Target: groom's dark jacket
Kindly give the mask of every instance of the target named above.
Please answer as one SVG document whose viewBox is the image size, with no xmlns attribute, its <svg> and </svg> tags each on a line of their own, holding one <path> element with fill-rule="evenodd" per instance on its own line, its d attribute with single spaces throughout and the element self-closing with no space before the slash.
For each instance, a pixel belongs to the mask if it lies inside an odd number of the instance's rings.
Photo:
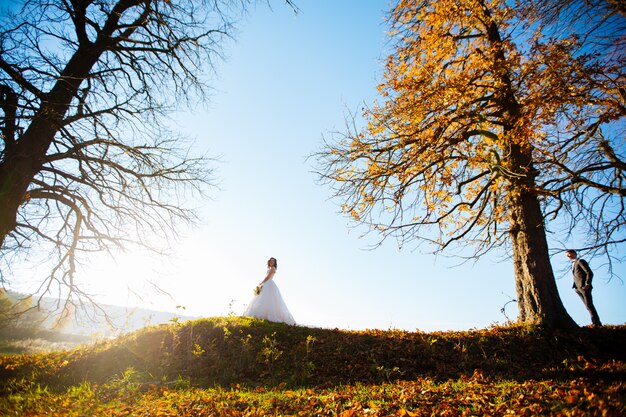
<svg viewBox="0 0 626 417">
<path fill-rule="evenodd" d="M 582 289 L 586 284 L 591 286 L 593 274 L 587 262 L 583 259 L 576 259 L 573 263 L 572 269 L 574 282 L 573 287 L 574 288 Z"/>
</svg>

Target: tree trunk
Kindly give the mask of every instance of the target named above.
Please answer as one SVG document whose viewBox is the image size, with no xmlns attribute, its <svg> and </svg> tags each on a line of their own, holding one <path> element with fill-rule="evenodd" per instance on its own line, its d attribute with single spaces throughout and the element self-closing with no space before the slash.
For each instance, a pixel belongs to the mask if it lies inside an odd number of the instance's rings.
<svg viewBox="0 0 626 417">
<path fill-rule="evenodd" d="M 547 328 L 571 329 L 578 326 L 565 310 L 559 295 L 550 261 L 543 217 L 538 199 L 533 187 L 534 183 L 533 168 L 531 164 L 519 165 L 529 167 L 529 172 L 521 178 L 511 181 L 509 189 L 510 231 L 513 252 L 514 268 L 519 313 L 518 322 L 541 325 Z M 517 146 L 512 152 L 514 159 L 516 154 L 527 160 Z"/>
<path fill-rule="evenodd" d="M 70 60 L 53 87 L 42 102 L 25 132 L 19 139 L 15 138 L 9 139 L 13 146 L 5 148 L 4 160 L 0 162 L 0 248 L 2 248 L 5 239 L 16 227 L 19 207 L 28 199 L 28 188 L 43 165 L 48 149 L 58 131 L 63 125 L 63 119 L 82 82 L 87 78 L 91 69 L 104 51 L 106 45 L 91 44 L 79 48 Z"/>
<path fill-rule="evenodd" d="M 66 87 L 63 96 L 50 94 L 48 97 L 61 99 L 57 102 L 50 99 L 49 103 L 44 103 L 33 119 L 30 125 L 14 146 L 14 150 L 7 150 L 4 156 L 4 160 L 0 163 L 0 249 L 7 235 L 13 231 L 17 224 L 17 215 L 20 206 L 28 200 L 28 188 L 44 163 L 47 151 L 62 123 L 63 117 L 68 108 L 75 92 L 85 76 L 77 77 L 71 83 L 77 85 L 72 90 Z M 63 82 L 58 80 L 57 85 Z"/>
<path fill-rule="evenodd" d="M 0 85 L 1 105 L 4 114 L 2 132 L 2 138 L 4 145 L 2 161 L 0 161 L 0 249 L 2 246 L 5 236 L 15 228 L 16 221 L 15 217 L 12 213 L 12 206 L 8 202 L 8 196 L 11 192 L 11 184 L 15 183 L 10 173 L 13 172 L 8 161 L 13 161 L 13 155 L 17 154 L 15 149 L 17 145 L 16 122 L 18 99 L 14 91 L 8 85 Z"/>
<path fill-rule="evenodd" d="M 140 0 L 126 0 L 117 2 L 109 15 L 95 42 L 90 42 L 87 37 L 84 26 L 77 26 L 80 45 L 60 74 L 51 90 L 40 98 L 41 103 L 24 134 L 15 143 L 11 143 L 14 149 L 5 148 L 4 160 L 0 161 L 0 249 L 6 238 L 16 227 L 19 207 L 28 199 L 28 188 L 45 161 L 46 154 L 55 136 L 62 127 L 64 118 L 81 84 L 89 75 L 90 71 L 105 51 L 114 49 L 124 36 L 129 37 L 141 24 L 145 23 L 145 16 L 151 10 L 147 5 L 140 18 L 135 21 L 136 26 L 124 26 L 124 35 L 113 39 L 113 34 L 120 28 L 119 22 L 125 12 L 142 3 Z M 81 9 L 79 14 L 84 19 L 85 10 Z"/>
<path fill-rule="evenodd" d="M 535 178 L 537 173 L 533 165 L 532 147 L 520 140 L 515 130 L 521 120 L 520 106 L 515 95 L 515 89 L 509 72 L 511 68 L 507 60 L 497 20 L 492 18 L 492 13 L 486 2 L 481 0 L 480 4 L 486 20 L 487 37 L 493 48 L 493 73 L 502 86 L 496 91 L 497 103 L 503 111 L 501 123 L 505 131 L 501 134 L 506 151 L 502 155 L 503 168 L 509 182 L 507 193 L 509 206 L 510 236 L 513 252 L 515 278 L 520 322 L 540 325 L 550 328 L 573 328 L 577 326 L 565 309 L 559 296 L 550 261 L 542 211 L 535 190 Z"/>
<path fill-rule="evenodd" d="M 0 247 L 1 249 L 7 235 L 15 229 L 17 224 L 17 212 L 20 206 L 25 199 L 26 189 L 33 176 L 23 175 L 21 167 L 24 165 L 24 161 L 17 161 L 14 159 L 2 163 L 0 166 Z"/>
</svg>

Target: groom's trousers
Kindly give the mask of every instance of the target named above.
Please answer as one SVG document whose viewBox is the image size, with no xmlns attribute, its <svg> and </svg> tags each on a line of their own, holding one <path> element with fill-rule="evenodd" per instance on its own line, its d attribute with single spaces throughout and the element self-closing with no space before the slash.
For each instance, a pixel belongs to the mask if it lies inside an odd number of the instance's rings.
<svg viewBox="0 0 626 417">
<path fill-rule="evenodd" d="M 585 290 L 576 287 L 575 290 L 582 300 L 585 305 L 591 316 L 592 324 L 601 326 L 602 325 L 595 307 L 593 303 L 591 292 L 592 291 L 591 287 Z"/>
</svg>

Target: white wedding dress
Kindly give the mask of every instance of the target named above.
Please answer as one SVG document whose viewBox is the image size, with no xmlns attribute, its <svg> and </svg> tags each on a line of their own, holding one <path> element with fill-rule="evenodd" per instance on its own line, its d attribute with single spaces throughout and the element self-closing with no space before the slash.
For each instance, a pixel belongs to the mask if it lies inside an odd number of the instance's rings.
<svg viewBox="0 0 626 417">
<path fill-rule="evenodd" d="M 243 314 L 244 316 L 248 316 L 275 322 L 280 322 L 292 325 L 296 324 L 294 319 L 283 300 L 277 285 L 274 283 L 273 279 L 269 279 L 262 285 L 261 292 L 252 299 Z"/>
</svg>

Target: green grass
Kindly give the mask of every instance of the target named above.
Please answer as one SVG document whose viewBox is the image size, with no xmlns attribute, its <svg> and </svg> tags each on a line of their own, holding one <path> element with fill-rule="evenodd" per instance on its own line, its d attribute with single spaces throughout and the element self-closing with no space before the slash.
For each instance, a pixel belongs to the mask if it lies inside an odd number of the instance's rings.
<svg viewBox="0 0 626 417">
<path fill-rule="evenodd" d="M 296 415 L 408 415 L 626 415 L 626 326 L 606 326 L 602 328 L 584 328 L 572 333 L 550 332 L 527 326 L 498 327 L 462 332 L 348 331 L 290 326 L 247 318 L 217 318 L 151 327 L 111 340 L 70 350 L 40 354 L 0 356 L 0 415 L 118 416 L 129 415 L 215 416 Z"/>
</svg>

